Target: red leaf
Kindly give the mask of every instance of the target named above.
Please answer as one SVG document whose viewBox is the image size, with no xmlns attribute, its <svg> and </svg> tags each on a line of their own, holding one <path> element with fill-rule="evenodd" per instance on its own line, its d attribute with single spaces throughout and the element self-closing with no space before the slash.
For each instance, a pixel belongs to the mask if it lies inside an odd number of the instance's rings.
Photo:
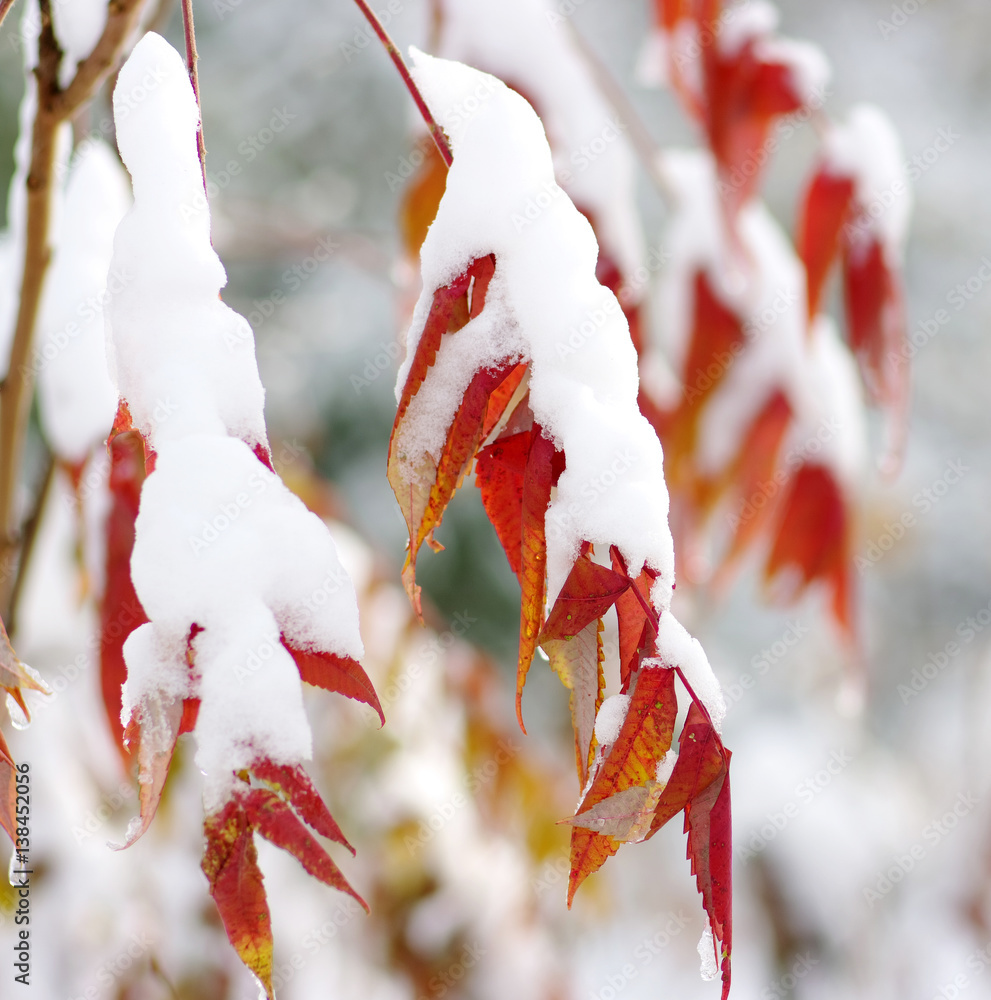
<svg viewBox="0 0 991 1000">
<path fill-rule="evenodd" d="M 641 652 L 656 632 L 644 609 L 650 598 L 650 589 L 656 576 L 645 568 L 635 581 L 630 581 L 631 587 L 620 595 L 616 603 L 617 611 L 621 690 L 626 693 L 631 674 L 639 665 Z M 626 565 L 616 547 L 611 547 L 611 557 L 614 570 L 629 579 Z M 640 594 L 639 599 L 633 588 Z"/>
<path fill-rule="evenodd" d="M 119 430 L 107 441 L 111 465 L 109 481 L 111 504 L 106 521 L 105 587 L 101 603 L 100 680 L 102 698 L 112 736 L 125 762 L 125 767 L 130 767 L 130 758 L 124 744 L 123 726 L 121 722 L 121 688 L 126 678 L 126 667 L 123 654 L 123 644 L 132 630 L 148 620 L 135 591 L 130 575 L 130 560 L 134 542 L 134 525 L 138 510 L 141 487 L 145 478 L 145 460 L 143 439 L 136 430 Z"/>
<path fill-rule="evenodd" d="M 635 676 L 626 715 L 615 743 L 603 748 L 604 756 L 576 812 L 580 816 L 599 803 L 618 793 L 654 782 L 658 763 L 670 751 L 677 711 L 673 669 L 651 667 L 640 670 Z M 585 878 L 596 871 L 620 846 L 613 837 L 575 826 L 572 831 L 568 904 L 570 908 L 575 893 Z"/>
<path fill-rule="evenodd" d="M 130 824 L 125 841 L 115 849 L 130 847 L 148 828 L 157 810 L 168 774 L 184 714 L 184 701 L 164 702 L 157 698 L 147 698 L 136 707 L 124 735 L 130 753 L 138 758 L 139 806 L 139 822 Z"/>
<path fill-rule="evenodd" d="M 844 496 L 832 473 L 820 464 L 804 464 L 798 470 L 783 501 L 775 538 L 764 569 L 765 580 L 801 578 L 796 588 L 779 596 L 791 600 L 813 581 L 821 580 L 833 590 L 833 617 L 852 639 L 854 632 L 851 597 L 851 577 L 852 539 Z"/>
<path fill-rule="evenodd" d="M 304 820 L 320 834 L 346 847 L 354 854 L 354 849 L 348 842 L 306 773 L 301 766 L 278 765 L 263 757 L 250 768 L 256 776 L 285 797 Z"/>
<path fill-rule="evenodd" d="M 873 236 L 863 246 L 854 235 L 852 245 L 845 246 L 843 260 L 845 302 L 850 344 L 857 358 L 865 384 L 872 399 L 886 406 L 900 416 L 904 412 L 908 393 L 908 366 L 904 349 L 906 333 L 905 311 L 901 286 L 897 275 L 888 265 L 883 247 Z"/>
<path fill-rule="evenodd" d="M 796 239 L 797 249 L 807 273 L 807 291 L 808 315 L 811 320 L 820 310 L 823 292 L 829 272 L 839 252 L 841 231 L 849 216 L 856 186 L 852 178 L 833 173 L 821 165 L 813 176 L 805 193 L 800 208 Z"/>
<path fill-rule="evenodd" d="M 258 832 L 272 843 L 292 854 L 309 874 L 331 887 L 349 894 L 368 911 L 368 906 L 354 890 L 323 848 L 306 829 L 286 802 L 267 789 L 253 788 L 241 794 L 248 821 Z"/>
<path fill-rule="evenodd" d="M 216 903 L 229 940 L 241 959 L 261 983 L 269 1000 L 275 1000 L 272 984 L 273 948 L 271 921 L 251 825 L 240 801 L 230 800 L 219 812 L 206 817 L 204 827 L 207 840 L 201 866 L 209 882 L 210 892 Z"/>
<path fill-rule="evenodd" d="M 305 682 L 365 703 L 377 712 L 383 725 L 385 721 L 382 708 L 371 681 L 359 663 L 352 658 L 322 651 L 296 648 L 282 635 L 282 642 L 297 664 L 301 678 Z"/>
<path fill-rule="evenodd" d="M 732 938 L 732 851 L 729 772 L 731 754 L 724 748 L 705 711 L 693 697 L 679 741 L 680 753 L 657 806 L 648 838 L 681 810 L 685 809 L 685 828 L 688 833 L 688 853 L 714 938 L 721 946 L 721 962 L 724 1000 L 729 991 Z"/>
<path fill-rule="evenodd" d="M 577 559 L 549 614 L 538 639 L 538 645 L 553 639 L 570 639 L 592 622 L 602 617 L 631 584 L 626 576 L 594 562 L 587 554 L 583 553 Z"/>
<path fill-rule="evenodd" d="M 544 436 L 539 425 L 534 424 L 524 475 L 522 500 L 521 597 L 520 639 L 517 678 L 516 708 L 519 725 L 526 732 L 522 717 L 521 701 L 527 673 L 533 658 L 542 624 L 546 582 L 545 576 L 546 562 L 545 514 L 550 500 L 553 483 L 553 466 L 555 450 L 552 440 Z"/>
<path fill-rule="evenodd" d="M 410 403 L 421 387 L 434 361 L 444 335 L 458 332 L 483 308 L 487 288 L 495 269 L 495 257 L 491 254 L 473 261 L 452 283 L 435 291 L 431 308 L 418 342 L 396 414 L 389 447 L 388 476 L 406 521 L 410 540 L 403 576 L 404 585 L 418 616 L 422 619 L 419 588 L 415 582 L 415 564 L 418 551 L 424 540 L 432 543 L 432 532 L 440 522 L 447 503 L 465 474 L 479 442 L 489 403 L 489 393 L 517 368 L 515 363 L 476 373 L 465 392 L 464 399 L 448 431 L 447 441 L 439 459 L 427 453 L 410 456 L 397 451 L 397 437 Z"/>
<path fill-rule="evenodd" d="M 523 485 L 532 432 L 524 431 L 496 441 L 479 452 L 476 461 L 476 480 L 487 516 L 495 529 L 513 571 L 519 578 L 521 571 Z"/>
</svg>

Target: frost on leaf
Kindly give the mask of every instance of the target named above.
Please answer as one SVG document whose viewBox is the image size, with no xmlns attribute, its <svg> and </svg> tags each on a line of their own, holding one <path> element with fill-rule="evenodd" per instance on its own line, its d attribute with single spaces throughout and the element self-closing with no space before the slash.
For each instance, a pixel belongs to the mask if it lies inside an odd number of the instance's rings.
<svg viewBox="0 0 991 1000">
<path fill-rule="evenodd" d="M 710 890 L 714 881 L 728 893 L 729 813 L 719 813 L 717 846 L 702 833 L 708 783 L 674 794 L 693 758 L 683 750 L 666 780 L 677 714 L 675 673 L 692 673 L 685 687 L 702 718 L 723 706 L 702 650 L 674 622 L 669 606 L 675 578 L 662 453 L 656 435 L 638 408 L 637 360 L 626 319 L 614 294 L 596 279 L 597 246 L 589 223 L 554 182 L 550 153 L 539 121 L 520 95 L 475 69 L 414 53 L 414 77 L 437 120 L 449 122 L 454 164 L 420 253 L 424 287 L 407 337 L 407 357 L 397 379 L 397 412 L 390 443 L 389 478 L 408 524 L 410 540 L 404 582 L 417 612 L 416 559 L 424 542 L 440 549 L 433 536 L 447 505 L 473 464 L 484 507 L 522 589 L 516 707 L 522 727 L 521 694 L 538 645 L 570 693 L 578 777 L 584 791 L 573 819 L 569 904 L 578 885 L 625 842 L 643 840 L 675 813 L 696 808 L 689 830 L 689 849 L 714 936 L 726 953 L 723 982 L 729 983 L 730 923 L 727 898 Z M 616 607 L 621 631 L 619 670 L 625 695 L 603 703 L 602 617 Z M 471 117 L 445 114 L 471 94 L 487 94 Z M 689 652 L 659 636 L 661 620 L 672 623 L 663 636 L 683 635 Z M 725 778 L 729 757 L 711 726 Z M 618 710 L 616 726 L 596 725 L 604 713 Z"/>
<path fill-rule="evenodd" d="M 226 276 L 212 246 L 196 145 L 198 111 L 182 59 L 163 39 L 151 33 L 139 42 L 119 76 L 120 93 L 131 93 L 148 73 L 161 82 L 140 105 L 117 108 L 118 144 L 134 187 L 134 205 L 121 222 L 114 243 L 116 265 L 127 265 L 132 279 L 115 290 L 108 305 L 111 365 L 121 400 L 110 441 L 113 508 L 118 520 L 108 538 L 103 654 L 105 701 L 119 711 L 126 745 L 138 763 L 140 813 L 128 832 L 128 845 L 148 828 L 160 800 L 179 735 L 194 733 L 197 765 L 204 777 L 206 847 L 202 865 L 230 940 L 271 998 L 272 932 L 253 839 L 256 832 L 294 855 L 306 871 L 326 884 L 359 898 L 316 838 L 320 835 L 349 846 L 300 765 L 312 756 L 311 735 L 303 704 L 303 682 L 361 701 L 382 718 L 382 707 L 362 666 L 355 591 L 326 526 L 274 474 L 262 411 L 263 397 L 249 324 L 219 298 Z M 122 658 L 127 670 L 122 697 L 115 703 Z M 124 622 L 126 641 L 112 642 Z"/>
</svg>

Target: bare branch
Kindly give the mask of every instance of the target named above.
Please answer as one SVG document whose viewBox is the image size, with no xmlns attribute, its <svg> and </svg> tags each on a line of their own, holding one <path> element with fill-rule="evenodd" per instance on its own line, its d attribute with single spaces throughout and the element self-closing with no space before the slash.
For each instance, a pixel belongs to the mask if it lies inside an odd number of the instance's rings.
<svg viewBox="0 0 991 1000">
<path fill-rule="evenodd" d="M 445 163 L 449 167 L 454 161 L 448 140 L 427 106 L 406 65 L 397 47 L 380 22 L 376 15 L 364 0 L 354 0 L 383 44 L 390 56 L 418 108 Z"/>
<path fill-rule="evenodd" d="M 181 5 L 185 40 L 187 69 L 199 112 L 200 118 L 197 128 L 197 146 L 205 192 L 207 185 L 205 162 L 206 152 L 203 129 L 202 108 L 197 70 L 198 54 L 196 47 L 192 5 L 192 0 L 181 0 Z"/>
</svg>

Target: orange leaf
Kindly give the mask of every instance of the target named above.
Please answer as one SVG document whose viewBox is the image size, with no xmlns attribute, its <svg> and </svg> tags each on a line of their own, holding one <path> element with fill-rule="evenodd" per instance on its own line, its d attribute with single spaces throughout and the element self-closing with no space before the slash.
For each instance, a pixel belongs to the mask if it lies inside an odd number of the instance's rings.
<svg viewBox="0 0 991 1000">
<path fill-rule="evenodd" d="M 271 791 L 261 788 L 253 788 L 241 794 L 246 815 L 251 826 L 272 843 L 292 854 L 309 874 L 331 887 L 349 894 L 368 911 L 368 906 L 350 885 L 324 849 L 306 829 L 287 803 Z"/>
<path fill-rule="evenodd" d="M 602 702 L 604 689 L 602 631 L 601 619 L 590 622 L 569 640 L 550 640 L 541 644 L 549 659 L 550 664 L 570 693 L 569 701 L 575 737 L 576 761 L 580 784 L 584 788 L 594 749 L 594 726 L 596 714 Z"/>
<path fill-rule="evenodd" d="M 522 718 L 522 694 L 529 668 L 537 646 L 537 638 L 541 630 L 544 609 L 546 556 L 545 515 L 551 497 L 555 448 L 552 440 L 544 436 L 538 424 L 534 425 L 523 478 L 521 546 L 521 603 L 520 638 L 517 679 L 516 710 L 520 728 L 526 733 Z"/>
<path fill-rule="evenodd" d="M 124 735 L 130 754 L 138 756 L 139 822 L 130 825 L 124 842 L 117 849 L 129 847 L 139 839 L 148 828 L 158 808 L 179 734 L 185 706 L 182 700 L 165 702 L 155 696 L 144 700 L 134 710 Z"/>
<path fill-rule="evenodd" d="M 603 748 L 604 755 L 576 812 L 580 817 L 592 807 L 618 793 L 654 781 L 658 764 L 670 750 L 677 711 L 673 669 L 650 667 L 638 671 L 633 680 L 629 706 L 618 736 L 612 744 Z M 618 848 L 619 842 L 607 835 L 576 827 L 572 831 L 568 906 L 584 879 L 597 870 Z"/>
<path fill-rule="evenodd" d="M 474 453 L 488 406 L 488 395 L 516 366 L 476 374 L 465 394 L 470 412 L 465 412 L 465 401 L 451 426 L 441 458 L 437 460 L 428 454 L 409 456 L 397 452 L 396 441 L 410 403 L 424 382 L 445 334 L 458 332 L 483 308 L 487 288 L 495 269 L 495 257 L 489 255 L 474 261 L 450 284 L 434 291 L 432 305 L 417 345 L 396 413 L 389 449 L 388 476 L 407 524 L 410 542 L 403 574 L 404 585 L 418 616 L 422 618 L 418 588 L 415 583 L 415 563 L 419 548 L 440 521 L 445 506 L 459 483 Z"/>
<path fill-rule="evenodd" d="M 219 812 L 206 817 L 204 827 L 207 841 L 201 867 L 209 882 L 210 892 L 216 903 L 229 940 L 242 961 L 261 983 L 269 1000 L 275 1000 L 272 983 L 273 949 L 271 921 L 251 825 L 240 801 L 229 800 Z"/>
<path fill-rule="evenodd" d="M 433 142 L 422 144 L 423 162 L 416 176 L 412 178 L 404 193 L 400 207 L 399 226 L 405 248 L 410 257 L 417 257 L 428 229 L 435 217 L 441 199 L 445 191 L 448 168 Z"/>
<path fill-rule="evenodd" d="M 2 620 L 0 620 L 0 685 L 15 701 L 27 719 L 31 718 L 21 689 L 34 690 L 46 694 L 50 693 L 45 685 L 35 680 L 25 669 L 12 647 Z"/>
<path fill-rule="evenodd" d="M 282 642 L 297 664 L 301 678 L 305 682 L 365 703 L 377 712 L 383 725 L 385 721 L 381 705 L 372 683 L 359 663 L 352 658 L 318 650 L 297 649 L 282 635 Z"/>
</svg>

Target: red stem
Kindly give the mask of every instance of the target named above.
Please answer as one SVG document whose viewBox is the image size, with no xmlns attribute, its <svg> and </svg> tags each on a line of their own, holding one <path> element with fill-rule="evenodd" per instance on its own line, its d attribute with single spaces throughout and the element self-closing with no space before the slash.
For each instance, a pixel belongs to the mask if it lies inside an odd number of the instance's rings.
<svg viewBox="0 0 991 1000">
<path fill-rule="evenodd" d="M 383 44 L 402 78 L 429 130 L 435 144 L 446 165 L 450 167 L 453 161 L 452 152 L 447 138 L 434 118 L 415 83 L 397 47 L 365 0 L 354 0 Z"/>
</svg>

